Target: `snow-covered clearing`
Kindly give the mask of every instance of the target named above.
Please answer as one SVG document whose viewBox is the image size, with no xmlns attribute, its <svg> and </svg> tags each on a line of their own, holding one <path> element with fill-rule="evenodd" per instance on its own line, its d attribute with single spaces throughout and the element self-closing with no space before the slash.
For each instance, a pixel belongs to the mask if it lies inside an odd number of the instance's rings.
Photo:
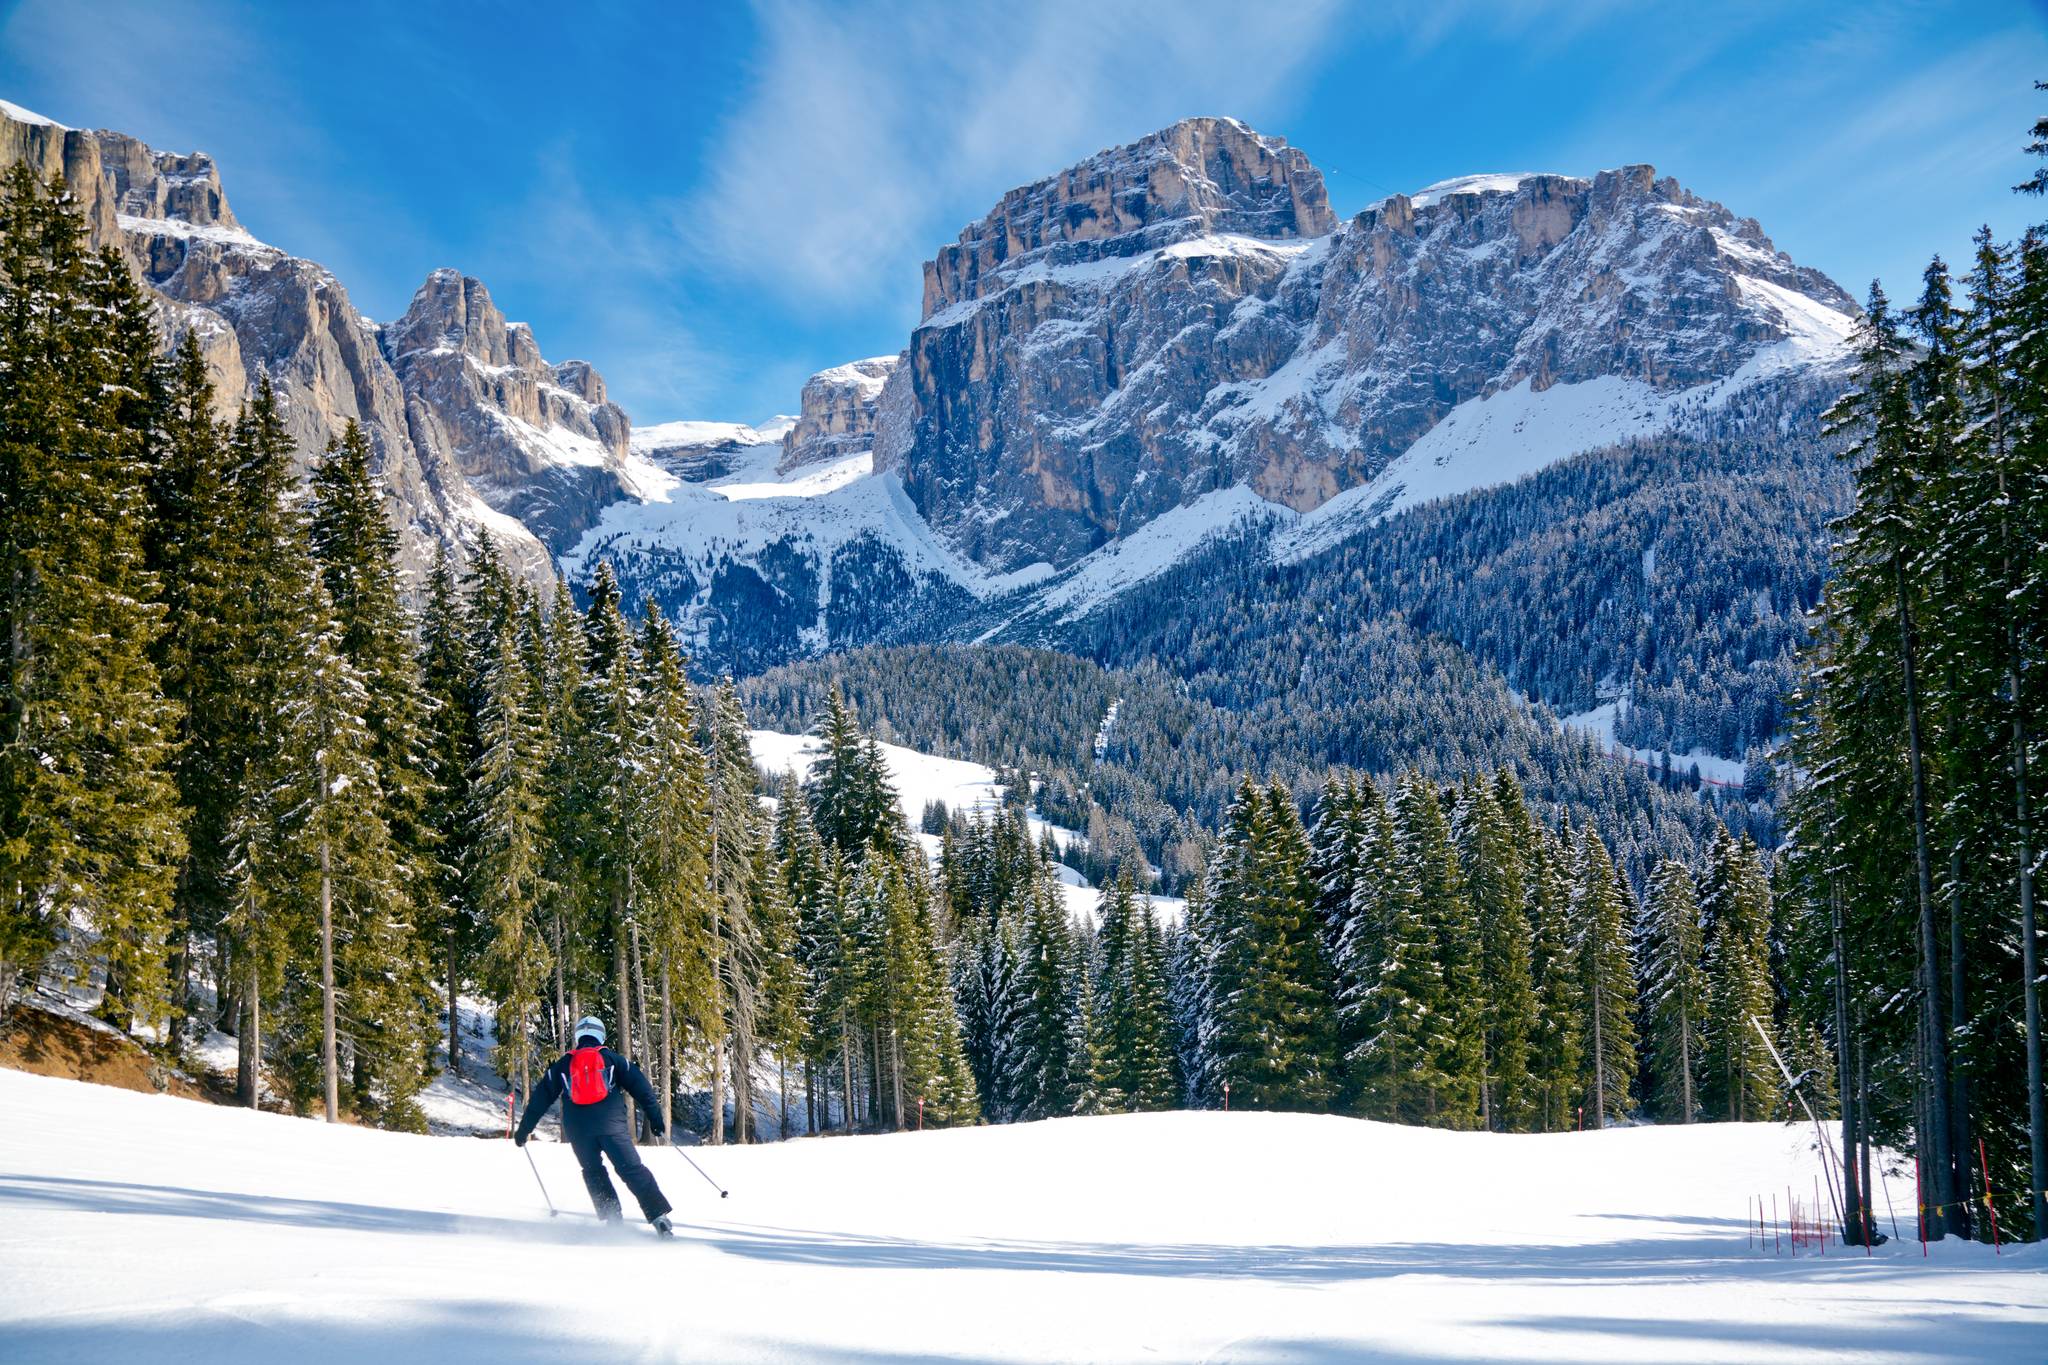
<svg viewBox="0 0 2048 1365">
<path fill-rule="evenodd" d="M 881 746 L 888 777 L 911 829 L 920 829 L 924 810 L 932 802 L 943 802 L 949 812 L 976 818 L 992 818 L 1002 807 L 1005 789 L 993 769 L 981 764 L 936 756 L 900 746 L 887 744 Z M 815 735 L 796 735 L 757 729 L 748 735 L 756 765 L 776 776 L 793 771 L 800 780 L 808 777 L 823 748 Z M 1072 868 L 1061 865 L 1062 889 L 1070 914 L 1093 915 L 1099 906 L 1101 893 Z M 1085 844 L 1085 837 L 1077 831 L 1045 821 L 1035 810 L 1027 811 L 1027 823 L 1035 841 L 1050 832 L 1062 851 Z M 1153 915 L 1162 923 L 1177 923 L 1186 910 L 1183 898 L 1152 896 Z M 919 835 L 930 854 L 936 858 L 939 842 L 936 835 Z"/>
<path fill-rule="evenodd" d="M 1620 709 L 1627 704 L 1624 698 L 1614 698 L 1586 711 L 1558 717 L 1560 728 L 1587 734 L 1596 739 L 1609 754 L 1647 768 L 1661 769 L 1667 751 L 1651 748 L 1635 748 L 1620 743 L 1614 736 Z M 1746 782 L 1746 764 L 1741 760 L 1727 758 L 1697 748 L 1681 753 L 1673 752 L 1668 755 L 1672 773 L 1686 778 L 1696 767 L 1702 780 L 1713 785 L 1741 789 Z"/>
<path fill-rule="evenodd" d="M 2048 1255 L 1949 1242 L 1923 1261 L 1917 1242 L 1795 1258 L 1752 1249 L 1745 1236 L 1745 1196 L 1810 1190 L 1816 1163 L 1800 1130 L 1764 1125 L 1645 1129 L 1528 1138 L 1452 1134 L 1293 1114 L 1161 1114 L 695 1151 L 733 1194 L 723 1203 L 672 1153 L 645 1153 L 678 1211 L 678 1241 L 594 1225 L 568 1149 L 537 1141 L 530 1149 L 564 1217 L 550 1221 L 523 1156 L 505 1141 L 386 1134 L 0 1071 L 0 1354 L 11 1362 L 146 1360 L 262 1361 L 893 1360 L 1883 1360 L 2038 1358 L 2048 1333 Z M 1893 1202 L 1910 1204 L 1909 1179 L 1893 1181 Z"/>
</svg>

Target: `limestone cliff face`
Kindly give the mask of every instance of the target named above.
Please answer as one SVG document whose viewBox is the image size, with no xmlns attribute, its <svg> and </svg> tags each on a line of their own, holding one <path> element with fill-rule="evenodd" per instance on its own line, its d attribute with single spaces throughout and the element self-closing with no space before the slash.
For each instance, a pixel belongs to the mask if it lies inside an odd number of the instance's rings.
<svg viewBox="0 0 2048 1365">
<path fill-rule="evenodd" d="M 882 395 L 878 458 L 902 471 L 906 489 L 919 510 L 974 560 L 1005 570 L 1043 559 L 1060 566 L 1229 478 L 1228 468 L 1188 432 L 1189 400 L 1224 383 L 1272 372 L 1291 338 L 1239 307 L 1271 299 L 1317 241 L 1336 229 L 1320 175 L 1300 151 L 1226 118 L 1186 120 L 1132 145 L 1104 152 L 1054 177 L 1012 192 L 925 267 L 924 320 L 910 340 L 900 392 Z"/>
<path fill-rule="evenodd" d="M 837 366 L 812 376 L 802 388 L 799 418 L 784 438 L 784 451 L 779 467 L 784 472 L 802 466 L 823 463 L 871 450 L 877 421 L 877 404 L 886 382 L 899 363 L 898 356 L 883 356 Z"/>
<path fill-rule="evenodd" d="M 479 280 L 441 269 L 427 278 L 402 318 L 380 330 L 380 344 L 405 393 L 407 423 L 417 445 L 445 452 L 473 490 L 495 510 L 518 519 L 553 551 L 573 542 L 602 507 L 625 496 L 624 473 L 632 433 L 625 413 L 607 399 L 602 378 L 584 361 L 548 365 L 525 324 L 508 323 Z"/>
<path fill-rule="evenodd" d="M 1731 377 L 1771 347 L 1836 344 L 1855 305 L 1831 280 L 1778 254 L 1757 226 L 1636 165 L 1586 179 L 1553 175 L 1476 176 L 1383 201 L 1340 228 L 1331 217 L 1319 175 L 1300 152 L 1230 120 L 1193 119 L 1011 194 L 925 267 L 924 318 L 877 402 L 877 464 L 900 472 L 913 503 L 956 549 L 994 571 L 1044 560 L 1059 568 L 1205 493 L 1239 485 L 1302 513 L 1373 477 L 1460 403 L 1528 382 L 1535 390 L 1615 375 L 1673 391 Z"/>
<path fill-rule="evenodd" d="M 225 415 L 234 413 L 267 376 L 306 468 L 353 419 L 366 432 L 401 540 L 401 564 L 418 575 L 439 543 L 463 559 L 486 533 L 519 571 L 540 584 L 554 578 L 548 537 L 573 537 L 601 505 L 623 496 L 622 475 L 630 433 L 626 415 L 605 399 L 602 379 L 581 361 L 548 366 L 525 328 L 506 323 L 476 281 L 437 271 L 400 322 L 384 329 L 360 316 L 340 281 L 323 267 L 255 239 L 234 217 L 214 161 L 203 154 L 160 153 L 124 133 L 67 129 L 10 105 L 0 104 L 0 165 L 25 161 L 44 175 L 61 174 L 79 199 L 95 243 L 122 249 L 158 302 L 168 345 L 190 332 L 199 339 Z"/>
</svg>

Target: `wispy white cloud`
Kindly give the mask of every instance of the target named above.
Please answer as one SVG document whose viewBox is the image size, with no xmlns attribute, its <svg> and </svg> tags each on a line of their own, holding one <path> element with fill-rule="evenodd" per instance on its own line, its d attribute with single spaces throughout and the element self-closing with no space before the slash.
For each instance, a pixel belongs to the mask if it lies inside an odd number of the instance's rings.
<svg viewBox="0 0 2048 1365">
<path fill-rule="evenodd" d="M 718 167 L 682 210 L 679 223 L 691 243 L 779 294 L 840 306 L 915 302 L 917 263 L 1002 190 L 1060 169 L 1083 155 L 1195 113 L 1226 113 L 1253 119 L 1285 108 L 1319 61 L 1341 17 L 1338 0 L 1311 0 L 1250 10 L 1234 0 L 1151 0 L 1130 4 L 1064 0 L 1029 6 L 990 0 L 941 6 L 890 1 L 848 9 L 807 0 L 760 0 L 755 9 L 763 40 L 745 95 L 719 136 Z"/>
</svg>

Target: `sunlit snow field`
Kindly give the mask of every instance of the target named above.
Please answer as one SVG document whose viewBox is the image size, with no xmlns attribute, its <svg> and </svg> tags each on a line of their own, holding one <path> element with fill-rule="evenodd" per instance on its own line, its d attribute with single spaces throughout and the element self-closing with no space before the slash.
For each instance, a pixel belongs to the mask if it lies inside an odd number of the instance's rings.
<svg viewBox="0 0 2048 1365">
<path fill-rule="evenodd" d="M 2048 1257 L 1963 1244 L 1793 1257 L 1755 1249 L 1744 1235 L 1747 1193 L 1811 1189 L 1810 1129 L 1714 1125 L 1536 1137 L 1445 1134 L 1327 1117 L 1206 1113 L 1070 1119 L 1011 1127 L 818 1140 L 695 1153 L 733 1192 L 724 1203 L 671 1152 L 645 1153 L 678 1206 L 679 1240 L 547 1214 L 524 1157 L 505 1140 L 391 1135 L 0 1070 L 0 1358 L 10 1362 L 211 1361 L 1106 1361 L 2040 1359 L 2048 1342 Z M 569 1150 L 537 1142 L 531 1149 L 558 1205 L 586 1208 Z M 1892 1181 L 1892 1200 L 1908 1206 L 1911 1182 Z"/>
</svg>

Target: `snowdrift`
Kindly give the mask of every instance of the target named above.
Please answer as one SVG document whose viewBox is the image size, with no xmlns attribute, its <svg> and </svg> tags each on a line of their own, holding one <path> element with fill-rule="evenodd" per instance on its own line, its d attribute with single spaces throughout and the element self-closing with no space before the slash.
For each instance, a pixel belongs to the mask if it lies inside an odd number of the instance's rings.
<svg viewBox="0 0 2048 1365">
<path fill-rule="evenodd" d="M 1795 1258 L 1752 1247 L 1745 1235 L 1746 1197 L 1812 1191 L 1811 1131 L 1766 1125 L 1621 1130 L 1540 1138 L 1453 1134 L 1302 1115 L 1164 1114 L 696 1151 L 733 1195 L 724 1205 L 672 1152 L 645 1153 L 678 1208 L 679 1240 L 594 1224 L 567 1148 L 537 1142 L 531 1149 L 564 1217 L 550 1221 L 525 1159 L 504 1140 L 397 1136 L 0 1070 L 0 1357 L 12 1362 L 147 1360 L 263 1361 L 882 1360 L 1789 1359 L 2038 1358 L 2048 1334 L 2048 1257 L 1950 1243 L 1923 1260 L 1918 1243 Z M 1890 1186 L 1901 1215 L 1911 1206 L 1910 1175 Z"/>
</svg>

